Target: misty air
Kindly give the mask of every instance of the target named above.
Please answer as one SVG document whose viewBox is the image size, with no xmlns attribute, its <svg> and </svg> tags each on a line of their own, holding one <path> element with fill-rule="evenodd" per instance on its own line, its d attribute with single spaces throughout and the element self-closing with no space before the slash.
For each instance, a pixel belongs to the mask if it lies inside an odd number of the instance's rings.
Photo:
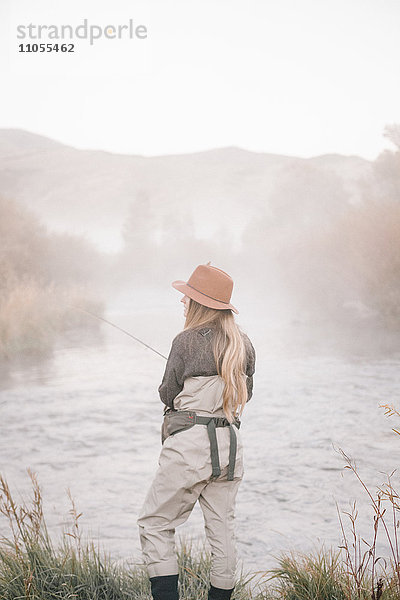
<svg viewBox="0 0 400 600">
<path fill-rule="evenodd" d="M 345 5 L 302 0 L 299 5 L 234 1 L 233 6 L 172 2 L 169 9 L 154 0 L 131 7 L 123 0 L 106 9 L 89 0 L 86 9 L 40 0 L 33 21 L 27 3 L 18 7 L 6 0 L 2 27 L 11 59 L 4 74 L 14 99 L 5 97 L 0 129 L 0 598 L 38 598 L 208 600 L 394 600 L 400 597 L 399 505 L 398 496 L 400 312 L 400 140 L 399 87 L 385 60 L 393 61 L 399 6 L 389 1 L 385 10 L 374 0 L 349 8 L 338 45 L 338 27 Z M 60 45 L 67 26 L 73 31 L 83 23 L 97 24 L 102 36 L 74 36 L 71 57 L 58 51 L 47 31 L 53 22 L 59 29 Z M 18 42 L 31 22 L 51 49 L 18 51 Z M 110 37 L 106 31 L 120 23 L 145 24 L 146 35 Z M 365 72 L 365 41 L 385 30 L 378 42 L 370 73 Z M 23 80 L 32 92 L 30 102 L 22 101 Z"/>
</svg>

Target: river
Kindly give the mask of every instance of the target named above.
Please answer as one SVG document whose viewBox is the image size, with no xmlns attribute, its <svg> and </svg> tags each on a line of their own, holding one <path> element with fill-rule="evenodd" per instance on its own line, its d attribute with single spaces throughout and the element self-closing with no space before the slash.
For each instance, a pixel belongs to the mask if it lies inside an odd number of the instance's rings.
<svg viewBox="0 0 400 600">
<path fill-rule="evenodd" d="M 336 501 L 344 512 L 357 499 L 359 531 L 368 539 L 373 535 L 370 502 L 353 474 L 345 468 L 339 447 L 355 460 L 365 482 L 374 490 L 399 463 L 400 438 L 390 430 L 397 424 L 395 419 L 388 419 L 379 405 L 398 402 L 400 391 L 399 364 L 400 352 L 374 352 L 329 344 L 324 346 L 304 341 L 300 324 L 291 324 L 291 332 L 248 316 L 241 324 L 255 343 L 257 358 L 254 395 L 243 416 L 242 433 L 245 449 L 245 477 L 238 495 L 236 521 L 239 554 L 247 571 L 262 571 L 276 564 L 275 557 L 285 550 L 310 551 L 324 546 L 337 548 L 341 541 Z M 62 339 L 52 355 L 45 360 L 12 364 L 3 374 L 0 392 L 1 435 L 0 440 L 1 471 L 13 489 L 28 497 L 31 490 L 26 468 L 36 471 L 42 489 L 46 518 L 51 533 L 56 538 L 71 525 L 70 505 L 66 492 L 69 488 L 81 515 L 80 522 L 84 535 L 99 541 L 102 548 L 117 559 L 140 562 L 140 554 L 136 518 L 156 467 L 160 446 L 159 428 L 163 410 L 156 391 L 165 365 L 164 360 L 120 332 L 104 324 L 98 334 L 87 339 L 77 332 Z M 167 304 L 158 300 L 129 302 L 126 298 L 108 309 L 105 316 L 167 354 L 171 339 L 183 327 L 181 308 L 168 296 Z M 201 511 L 196 507 L 188 522 L 177 531 L 181 534 L 194 537 L 203 536 Z M 5 523 L 0 521 L 0 533 L 6 533 Z M 382 541 L 382 552 L 388 554 Z"/>
</svg>

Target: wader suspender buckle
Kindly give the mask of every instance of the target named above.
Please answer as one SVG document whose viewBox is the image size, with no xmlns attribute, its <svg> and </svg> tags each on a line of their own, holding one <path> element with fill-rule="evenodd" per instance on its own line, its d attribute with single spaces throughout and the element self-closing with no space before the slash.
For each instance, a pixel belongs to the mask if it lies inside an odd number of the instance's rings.
<svg viewBox="0 0 400 600">
<path fill-rule="evenodd" d="M 206 425 L 210 442 L 210 449 L 212 468 L 212 477 L 215 478 L 219 477 L 221 473 L 218 448 L 216 433 L 216 427 L 225 427 L 229 426 L 230 432 L 230 442 L 229 459 L 227 479 L 231 482 L 233 480 L 235 467 L 237 448 L 237 440 L 236 435 L 233 429 L 233 425 L 225 417 L 205 417 L 196 415 L 195 420 L 196 424 L 201 424 Z M 240 423 L 237 422 L 233 424 L 239 429 Z"/>
</svg>

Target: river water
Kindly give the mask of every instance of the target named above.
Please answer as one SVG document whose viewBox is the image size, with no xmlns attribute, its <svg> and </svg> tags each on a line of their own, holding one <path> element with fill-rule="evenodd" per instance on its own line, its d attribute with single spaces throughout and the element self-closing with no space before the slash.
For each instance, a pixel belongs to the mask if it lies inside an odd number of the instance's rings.
<svg viewBox="0 0 400 600">
<path fill-rule="evenodd" d="M 390 430 L 397 424 L 395 419 L 388 419 L 379 405 L 385 403 L 398 403 L 400 389 L 399 352 L 366 352 L 359 346 L 321 345 L 305 339 L 299 323 L 285 328 L 249 318 L 240 322 L 255 344 L 257 357 L 254 395 L 243 416 L 242 435 L 245 448 L 245 477 L 238 495 L 236 518 L 238 547 L 245 571 L 262 571 L 273 566 L 280 552 L 292 550 L 307 551 L 323 546 L 336 548 L 342 542 L 335 502 L 345 511 L 357 499 L 359 531 L 369 540 L 372 534 L 372 512 L 368 498 L 352 473 L 345 468 L 339 447 L 356 461 L 360 474 L 373 491 L 399 463 L 400 438 Z M 41 485 L 48 525 L 53 536 L 57 539 L 71 524 L 70 505 L 66 492 L 69 488 L 81 515 L 80 522 L 84 534 L 100 542 L 101 547 L 117 559 L 140 562 L 136 518 L 157 466 L 162 408 L 156 391 L 165 365 L 164 360 L 120 332 L 103 324 L 98 334 L 87 339 L 77 333 L 63 339 L 48 360 L 13 365 L 3 372 L 0 393 L 1 436 L 0 441 L 1 471 L 14 491 L 28 498 L 30 491 L 27 467 L 36 472 Z M 135 304 L 124 299 L 109 309 L 105 316 L 167 354 L 171 340 L 183 325 L 181 310 L 168 296 L 167 303 L 139 301 Z M 187 523 L 177 533 L 194 537 L 203 536 L 202 515 L 197 506 Z M 0 533 L 6 533 L 6 524 L 0 520 Z M 382 553 L 388 555 L 382 539 Z"/>
</svg>

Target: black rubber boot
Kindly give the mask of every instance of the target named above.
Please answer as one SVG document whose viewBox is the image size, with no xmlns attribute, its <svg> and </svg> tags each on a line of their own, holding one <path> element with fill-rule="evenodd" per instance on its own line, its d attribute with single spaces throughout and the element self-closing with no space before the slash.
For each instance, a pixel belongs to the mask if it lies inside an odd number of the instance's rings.
<svg viewBox="0 0 400 600">
<path fill-rule="evenodd" d="M 154 600 L 179 600 L 178 589 L 178 575 L 170 575 L 166 576 L 159 576 L 150 578 L 152 596 Z"/>
<path fill-rule="evenodd" d="M 217 588 L 211 585 L 209 591 L 208 600 L 230 600 L 234 588 L 230 589 L 225 589 Z"/>
</svg>

